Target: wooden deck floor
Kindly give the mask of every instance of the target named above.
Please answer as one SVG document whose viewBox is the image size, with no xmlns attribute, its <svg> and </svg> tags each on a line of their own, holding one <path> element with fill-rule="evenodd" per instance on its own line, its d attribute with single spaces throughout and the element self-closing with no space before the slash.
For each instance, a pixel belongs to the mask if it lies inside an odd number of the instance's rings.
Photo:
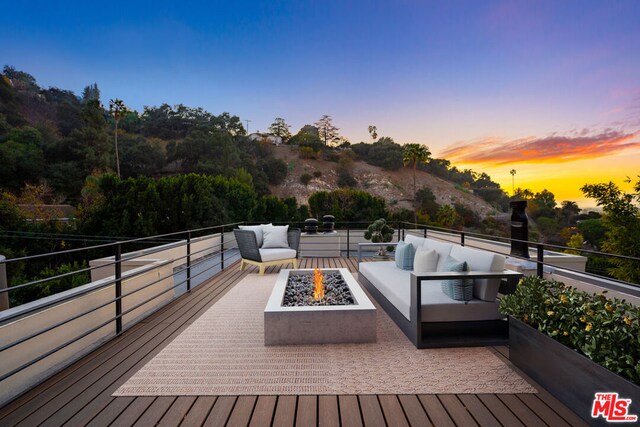
<svg viewBox="0 0 640 427">
<path fill-rule="evenodd" d="M 351 395 L 329 396 L 237 396 L 111 397 L 112 393 L 242 278 L 255 270 L 240 271 L 237 262 L 191 293 L 186 294 L 108 343 L 0 409 L 0 426 L 57 426 L 61 425 L 76 426 L 92 425 L 99 426 L 179 426 L 221 425 L 234 426 L 363 426 L 454 426 L 520 426 L 573 426 L 586 425 L 584 421 L 531 381 L 540 390 L 540 394 L 488 395 Z M 354 258 L 315 258 L 301 260 L 301 268 L 320 267 L 344 267 L 357 271 Z M 491 349 L 508 363 L 508 348 L 500 347 Z M 272 267 L 268 272 L 273 273 L 280 269 Z"/>
</svg>

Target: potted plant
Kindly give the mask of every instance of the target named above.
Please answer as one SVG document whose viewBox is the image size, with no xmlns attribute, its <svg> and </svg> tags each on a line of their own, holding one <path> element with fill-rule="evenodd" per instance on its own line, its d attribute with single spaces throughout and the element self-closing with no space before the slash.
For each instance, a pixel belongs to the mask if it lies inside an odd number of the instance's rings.
<svg viewBox="0 0 640 427">
<path fill-rule="evenodd" d="M 369 240 L 373 243 L 385 243 L 390 242 L 393 238 L 394 231 L 387 223 L 385 219 L 381 218 L 369 225 L 364 234 L 365 239 Z M 386 247 L 382 244 L 378 250 L 377 257 L 387 259 L 387 250 L 393 250 L 392 246 Z"/>
<path fill-rule="evenodd" d="M 509 343 L 510 361 L 579 415 L 591 423 L 606 423 L 604 418 L 595 419 L 591 417 L 596 393 L 609 392 L 618 393 L 620 399 L 632 399 L 629 414 L 640 415 L 640 308 L 623 300 L 606 298 L 605 292 L 598 294 L 589 294 L 559 282 L 536 277 L 526 277 L 520 281 L 515 292 L 502 298 L 500 304 L 500 312 L 509 315 Z"/>
</svg>

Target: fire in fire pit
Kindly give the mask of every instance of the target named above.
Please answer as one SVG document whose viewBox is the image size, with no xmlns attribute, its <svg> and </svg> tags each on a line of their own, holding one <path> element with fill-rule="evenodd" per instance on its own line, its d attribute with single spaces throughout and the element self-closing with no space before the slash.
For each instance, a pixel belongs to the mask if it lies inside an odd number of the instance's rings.
<svg viewBox="0 0 640 427">
<path fill-rule="evenodd" d="M 347 284 L 339 271 L 330 271 L 323 273 L 319 269 L 315 269 L 312 275 L 308 273 L 295 273 L 290 274 L 284 295 L 282 306 L 286 307 L 324 305 L 354 305 L 354 300 Z"/>
<path fill-rule="evenodd" d="M 323 278 L 323 274 L 317 267 L 314 271 L 314 301 L 320 301 L 324 299 L 324 293 L 325 295 L 324 289 Z"/>
</svg>

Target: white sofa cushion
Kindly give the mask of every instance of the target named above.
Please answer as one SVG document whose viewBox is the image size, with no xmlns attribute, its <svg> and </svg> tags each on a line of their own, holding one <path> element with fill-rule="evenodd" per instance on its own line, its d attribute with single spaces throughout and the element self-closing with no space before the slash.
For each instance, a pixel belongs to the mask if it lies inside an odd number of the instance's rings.
<svg viewBox="0 0 640 427">
<path fill-rule="evenodd" d="M 239 229 L 244 230 L 248 230 L 253 231 L 256 236 L 257 243 L 259 248 L 262 246 L 263 242 L 263 225 L 241 225 L 240 224 Z M 272 224 L 267 224 L 270 225 Z"/>
<path fill-rule="evenodd" d="M 504 270 L 505 258 L 503 255 L 497 254 L 491 252 L 455 245 L 451 249 L 450 255 L 457 259 L 466 261 L 470 271 L 501 272 Z M 501 279 L 474 279 L 474 297 L 486 301 L 495 301 L 498 293 Z"/>
<path fill-rule="evenodd" d="M 427 239 L 423 237 L 421 237 L 411 234 L 406 234 L 404 238 L 405 243 L 410 243 L 413 245 L 415 249 L 422 247 L 424 243 Z"/>
<path fill-rule="evenodd" d="M 296 252 L 294 249 L 286 248 L 260 248 L 259 250 L 262 261 L 265 262 L 280 260 L 288 259 L 292 259 L 296 257 Z"/>
<path fill-rule="evenodd" d="M 428 249 L 424 247 L 419 247 L 416 251 L 414 258 L 414 272 L 417 274 L 429 272 L 433 272 L 437 271 L 438 256 L 437 252 L 433 249 Z"/>
<path fill-rule="evenodd" d="M 442 280 L 422 281 L 422 300 L 421 313 L 423 322 L 474 321 L 503 319 L 498 310 L 498 305 L 497 301 L 489 302 L 480 300 L 475 298 L 469 301 L 456 301 L 451 299 L 442 292 L 440 286 Z M 359 265 L 359 274 L 363 275 L 374 286 L 410 321 L 410 278 L 411 272 L 399 269 L 395 265 L 395 261 L 386 261 L 384 262 L 364 262 Z"/>
<path fill-rule="evenodd" d="M 263 241 L 262 248 L 289 248 L 288 239 L 288 225 L 284 226 L 279 226 L 268 225 L 262 226 L 263 232 Z"/>
<path fill-rule="evenodd" d="M 431 239 L 426 239 L 423 246 L 429 249 L 434 249 L 438 254 L 437 271 L 442 271 L 447 258 L 451 252 L 452 244 Z"/>
</svg>

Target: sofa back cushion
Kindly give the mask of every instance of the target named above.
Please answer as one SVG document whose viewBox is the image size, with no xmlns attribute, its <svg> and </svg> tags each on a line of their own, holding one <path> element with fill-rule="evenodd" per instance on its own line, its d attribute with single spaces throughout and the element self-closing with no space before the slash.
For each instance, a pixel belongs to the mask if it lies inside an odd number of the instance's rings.
<svg viewBox="0 0 640 427">
<path fill-rule="evenodd" d="M 451 251 L 452 244 L 447 243 L 431 239 L 426 239 L 423 246 L 426 248 L 435 250 L 437 252 L 438 256 L 437 271 L 442 271 L 445 263 Z"/>
<path fill-rule="evenodd" d="M 404 238 L 404 242 L 412 244 L 416 250 L 421 247 L 422 247 L 424 243 L 427 239 L 423 237 L 421 237 L 411 234 L 406 234 Z"/>
<path fill-rule="evenodd" d="M 504 270 L 505 256 L 487 251 L 474 249 L 457 245 L 454 245 L 451 250 L 451 256 L 457 259 L 466 261 L 471 271 L 496 272 L 501 272 Z M 495 301 L 500 287 L 500 279 L 476 279 L 474 282 L 474 296 L 479 299 L 486 301 Z"/>
<path fill-rule="evenodd" d="M 462 301 L 470 301 L 473 297 L 473 279 L 444 279 L 441 284 L 441 290 L 453 300 Z M 442 271 L 447 272 L 460 272 L 469 271 L 466 261 L 461 261 L 450 256 L 446 260 Z"/>
<path fill-rule="evenodd" d="M 395 262 L 397 267 L 403 270 L 413 270 L 414 265 L 414 261 L 415 251 L 414 247 L 411 243 L 407 243 L 400 241 L 397 245 L 395 255 Z"/>
<path fill-rule="evenodd" d="M 437 271 L 438 255 L 436 251 L 432 249 L 428 249 L 424 247 L 420 247 L 416 249 L 414 260 L 414 274 L 419 275 L 422 273 L 434 272 Z"/>
</svg>

